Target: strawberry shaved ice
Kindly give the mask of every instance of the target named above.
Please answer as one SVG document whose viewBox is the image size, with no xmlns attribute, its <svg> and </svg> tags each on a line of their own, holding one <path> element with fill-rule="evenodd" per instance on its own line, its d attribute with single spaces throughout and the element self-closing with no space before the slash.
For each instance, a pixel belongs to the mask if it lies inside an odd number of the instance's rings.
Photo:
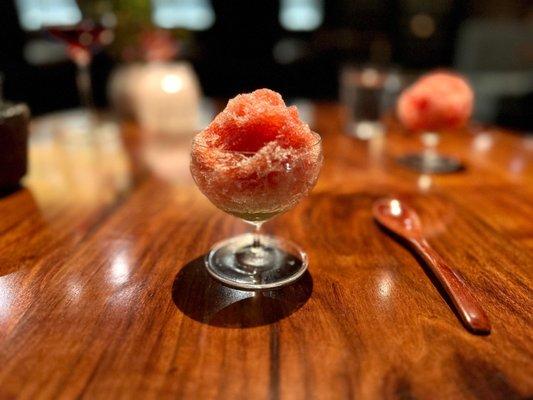
<svg viewBox="0 0 533 400">
<path fill-rule="evenodd" d="M 225 211 L 250 221 L 262 221 L 290 208 L 309 192 L 316 182 L 322 161 L 320 136 L 310 130 L 309 126 L 300 120 L 296 107 L 287 107 L 279 94 L 268 89 L 260 89 L 248 94 L 241 94 L 230 100 L 226 108 L 213 120 L 211 124 L 194 138 L 192 150 L 191 172 L 201 191 L 218 207 Z"/>
<path fill-rule="evenodd" d="M 226 150 L 246 152 L 254 152 L 259 150 L 268 143 L 275 141 L 283 148 L 300 148 L 310 144 L 316 139 L 311 133 L 309 126 L 300 120 L 296 107 L 287 107 L 280 94 L 268 89 L 260 89 L 248 94 L 241 94 L 230 100 L 226 107 L 200 135 L 208 146 Z"/>
<path fill-rule="evenodd" d="M 397 113 L 400 120 L 405 127 L 414 131 L 452 129 L 462 127 L 468 120 L 472 114 L 474 94 L 471 88 L 465 79 L 459 75 L 449 72 L 439 71 L 425 75 L 402 93 L 397 104 Z"/>
</svg>

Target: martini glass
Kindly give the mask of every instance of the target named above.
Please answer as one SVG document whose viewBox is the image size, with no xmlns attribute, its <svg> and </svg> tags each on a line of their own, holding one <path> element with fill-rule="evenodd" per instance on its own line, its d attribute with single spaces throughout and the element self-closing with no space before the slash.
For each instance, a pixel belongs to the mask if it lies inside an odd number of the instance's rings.
<svg viewBox="0 0 533 400">
<path fill-rule="evenodd" d="M 218 208 L 254 226 L 254 232 L 230 238 L 216 244 L 207 255 L 205 261 L 208 272 L 217 279 L 228 285 L 244 289 L 255 290 L 277 288 L 293 282 L 304 273 L 308 265 L 308 258 L 305 252 L 295 244 L 285 239 L 265 235 L 261 233 L 261 227 L 265 222 L 295 206 L 315 186 L 323 160 L 320 135 L 313 134 L 315 138 L 308 146 L 296 149 L 283 149 L 273 141 L 256 152 L 241 152 L 225 150 L 209 147 L 195 139 L 192 144 L 191 157 L 191 173 L 200 190 Z"/>
<path fill-rule="evenodd" d="M 81 17 L 79 21 L 66 25 L 59 25 L 52 23 L 45 23 L 43 27 L 49 34 L 66 45 L 69 58 L 76 64 L 76 81 L 81 104 L 87 119 L 87 133 L 95 130 L 97 119 L 97 114 L 94 106 L 91 77 L 91 65 L 94 54 L 113 41 L 114 37 L 113 30 L 117 19 L 110 8 L 108 3 L 97 0 L 78 0 L 77 4 Z"/>
</svg>

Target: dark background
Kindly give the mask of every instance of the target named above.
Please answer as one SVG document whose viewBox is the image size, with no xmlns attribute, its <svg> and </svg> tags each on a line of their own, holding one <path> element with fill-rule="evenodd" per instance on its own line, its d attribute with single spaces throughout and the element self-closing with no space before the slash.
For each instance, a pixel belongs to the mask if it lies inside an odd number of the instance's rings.
<svg viewBox="0 0 533 400">
<path fill-rule="evenodd" d="M 318 99 L 337 99 L 339 68 L 346 63 L 374 63 L 394 66 L 409 73 L 416 73 L 439 67 L 457 68 L 471 79 L 478 98 L 476 119 L 524 130 L 533 130 L 533 8 L 531 2 L 511 0 L 487 0 L 473 1 L 363 0 L 359 1 L 339 0 L 323 1 L 323 21 L 317 29 L 307 32 L 289 31 L 281 25 L 278 17 L 280 2 L 271 0 L 216 0 L 211 2 L 216 18 L 215 23 L 205 31 L 187 32 L 180 58 L 191 60 L 198 74 L 206 96 L 225 97 L 260 87 L 269 87 L 281 92 L 286 97 L 302 97 Z M 74 80 L 75 68 L 65 56 L 37 63 L 28 60 L 28 44 L 46 37 L 42 32 L 28 32 L 21 29 L 14 0 L 1 0 L 0 6 L 0 68 L 5 77 L 4 92 L 6 99 L 28 102 L 34 115 L 77 106 L 78 102 Z M 96 54 L 93 69 L 95 94 L 98 105 L 106 106 L 106 83 L 112 68 L 122 60 L 106 52 Z M 428 16 L 433 25 L 420 34 L 413 18 L 422 14 L 427 26 Z"/>
</svg>

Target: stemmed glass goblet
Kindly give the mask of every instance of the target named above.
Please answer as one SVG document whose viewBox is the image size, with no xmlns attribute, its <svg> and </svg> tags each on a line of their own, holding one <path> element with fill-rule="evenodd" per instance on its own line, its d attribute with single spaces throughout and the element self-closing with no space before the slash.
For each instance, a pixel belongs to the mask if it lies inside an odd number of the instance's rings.
<svg viewBox="0 0 533 400">
<path fill-rule="evenodd" d="M 417 153 L 410 153 L 399 157 L 398 162 L 414 170 L 424 173 L 446 173 L 458 171 L 462 168 L 461 160 L 453 156 L 441 154 L 438 150 L 437 147 L 440 141 L 440 132 L 436 131 L 426 131 L 419 134 L 423 148 L 421 152 Z"/>
<path fill-rule="evenodd" d="M 397 103 L 397 111 L 400 119 L 405 128 L 412 132 L 420 135 L 424 149 L 421 153 L 408 154 L 399 158 L 399 162 L 422 173 L 446 173 L 458 171 L 463 167 L 460 160 L 454 157 L 440 154 L 436 149 L 440 139 L 439 133 L 444 130 L 455 130 L 466 125 L 472 113 L 474 96 L 473 91 L 466 78 L 451 71 L 438 70 L 427 74 L 421 77 L 412 85 L 403 91 Z"/>
<path fill-rule="evenodd" d="M 55 38 L 66 44 L 69 57 L 74 63 L 77 69 L 76 80 L 78 90 L 82 107 L 87 114 L 88 132 L 94 129 L 96 117 L 94 106 L 90 68 L 94 53 L 111 43 L 115 37 L 113 31 L 116 21 L 115 16 L 110 8 L 108 2 L 80 0 L 76 2 L 81 16 L 80 20 L 66 25 L 46 24 L 42 27 Z"/>
<path fill-rule="evenodd" d="M 225 150 L 209 147 L 196 138 L 193 141 L 191 153 L 191 173 L 198 187 L 211 202 L 221 210 L 240 218 L 255 227 L 254 232 L 233 237 L 216 244 L 206 257 L 206 267 L 211 275 L 224 283 L 235 287 L 254 290 L 280 287 L 296 280 L 304 273 L 308 265 L 307 254 L 295 244 L 285 239 L 263 235 L 260 230 L 263 223 L 295 206 L 315 186 L 323 160 L 320 135 L 313 133 L 314 139 L 309 145 L 301 148 L 282 148 L 273 141 L 256 152 L 242 152 Z"/>
</svg>

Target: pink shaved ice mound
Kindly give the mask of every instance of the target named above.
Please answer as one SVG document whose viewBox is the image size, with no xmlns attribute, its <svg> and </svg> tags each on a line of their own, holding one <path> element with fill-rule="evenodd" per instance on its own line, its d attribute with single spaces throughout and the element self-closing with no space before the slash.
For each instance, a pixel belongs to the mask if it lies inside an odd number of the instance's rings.
<svg viewBox="0 0 533 400">
<path fill-rule="evenodd" d="M 293 107 L 287 107 L 279 94 L 267 89 L 261 89 L 249 94 L 242 94 L 229 101 L 227 106 L 208 127 L 194 138 L 191 153 L 191 173 L 201 191 L 220 209 L 249 221 L 260 221 L 287 210 L 293 206 L 310 191 L 316 182 L 322 162 L 322 154 L 319 135 L 313 133 L 307 125 L 299 119 L 297 109 Z"/>
<path fill-rule="evenodd" d="M 471 116 L 474 96 L 472 89 L 464 78 L 453 72 L 439 71 L 425 75 L 402 93 L 397 104 L 397 113 L 400 120 L 405 127 L 414 131 L 452 129 L 464 126 Z"/>
<path fill-rule="evenodd" d="M 230 100 L 225 108 L 200 135 L 198 140 L 203 139 L 208 146 L 226 150 L 246 152 L 255 152 L 274 140 L 283 148 L 300 148 L 310 144 L 315 138 L 307 124 L 300 120 L 296 107 L 287 107 L 280 94 L 268 89 L 260 89 L 248 94 L 241 94 Z"/>
</svg>

